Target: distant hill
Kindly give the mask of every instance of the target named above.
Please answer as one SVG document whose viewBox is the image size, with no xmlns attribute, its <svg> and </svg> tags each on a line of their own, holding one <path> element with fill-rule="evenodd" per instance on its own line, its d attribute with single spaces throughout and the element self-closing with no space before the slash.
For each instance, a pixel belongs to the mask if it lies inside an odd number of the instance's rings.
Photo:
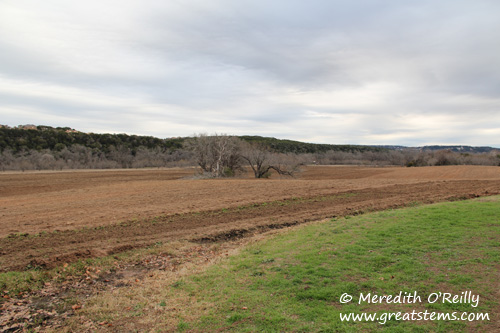
<svg viewBox="0 0 500 333">
<path fill-rule="evenodd" d="M 479 146 L 479 147 L 459 145 L 435 145 L 414 147 L 394 145 L 381 145 L 379 146 L 371 146 L 374 147 L 378 147 L 390 150 L 408 150 L 431 151 L 437 151 L 444 150 L 461 153 L 488 153 L 492 151 L 496 151 L 500 149 L 486 146 Z"/>
<path fill-rule="evenodd" d="M 461 146 L 449 146 L 435 145 L 431 145 L 433 146 L 428 146 L 418 147 L 422 150 L 427 151 L 445 150 L 449 150 L 454 152 L 465 153 L 488 153 L 495 150 L 499 150 L 498 149 L 490 147 L 481 146 L 481 147 L 465 146 L 459 145 Z"/>
<path fill-rule="evenodd" d="M 8 149 L 15 153 L 31 150 L 43 151 L 42 150 L 60 151 L 67 147 L 78 145 L 91 149 L 95 152 L 109 153 L 113 149 L 119 147 L 129 149 L 133 152 L 140 148 L 145 148 L 150 150 L 171 151 L 182 149 L 184 141 L 189 138 L 185 137 L 169 138 L 162 139 L 150 136 L 143 136 L 123 134 L 106 134 L 86 133 L 67 127 L 54 127 L 39 125 L 21 125 L 13 128 L 5 125 L 0 125 L 0 151 Z M 490 147 L 455 146 L 438 145 L 418 147 L 410 147 L 394 145 L 344 145 L 307 143 L 293 140 L 277 139 L 272 137 L 252 136 L 246 135 L 238 138 L 251 143 L 259 143 L 276 152 L 301 154 L 306 153 L 323 153 L 329 151 L 356 152 L 380 152 L 392 150 L 404 150 L 408 149 L 425 151 L 448 150 L 461 153 L 487 153 L 497 149 Z"/>
<path fill-rule="evenodd" d="M 183 138 L 161 139 L 149 136 L 142 136 L 122 134 L 107 134 L 85 133 L 66 127 L 58 127 L 26 125 L 14 128 L 0 127 L 0 150 L 10 149 L 15 153 L 22 151 L 33 150 L 52 150 L 59 151 L 67 147 L 75 145 L 80 145 L 92 149 L 96 151 L 109 152 L 112 147 L 124 147 L 133 150 L 142 147 L 149 149 L 173 150 L 182 148 Z"/>
<path fill-rule="evenodd" d="M 15 153 L 30 150 L 53 150 L 58 151 L 73 145 L 80 145 L 98 151 L 108 153 L 112 147 L 124 147 L 133 151 L 141 147 L 149 149 L 174 150 L 181 149 L 187 137 L 161 139 L 150 136 L 142 136 L 122 134 L 106 134 L 86 133 L 67 127 L 57 127 L 29 125 L 23 125 L 12 128 L 5 126 L 0 126 L 0 151 L 10 149 Z M 244 141 L 263 144 L 273 151 L 284 153 L 317 153 L 329 151 L 361 152 L 370 151 L 384 151 L 386 148 L 357 145 L 339 145 L 306 143 L 292 140 L 285 140 L 268 137 L 254 136 L 238 136 Z"/>
<path fill-rule="evenodd" d="M 277 139 L 272 137 L 250 136 L 239 136 L 240 139 L 252 143 L 259 143 L 264 145 L 277 152 L 284 153 L 319 153 L 329 151 L 359 152 L 371 151 L 378 152 L 387 150 L 386 148 L 373 146 L 355 145 L 345 145 L 323 144 L 306 143 L 297 141 L 282 139 Z"/>
</svg>

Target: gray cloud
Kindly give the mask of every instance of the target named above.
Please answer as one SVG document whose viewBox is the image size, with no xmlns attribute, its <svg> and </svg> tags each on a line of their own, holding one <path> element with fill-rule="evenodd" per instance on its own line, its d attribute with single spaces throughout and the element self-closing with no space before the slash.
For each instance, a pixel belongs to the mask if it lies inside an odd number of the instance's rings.
<svg viewBox="0 0 500 333">
<path fill-rule="evenodd" d="M 317 142 L 379 144 L 466 144 L 499 146 L 500 120 L 500 66 L 499 21 L 500 3 L 486 0 L 397 2 L 393 1 L 297 1 L 203 1 L 161 2 L 149 0 L 67 2 L 63 1 L 6 0 L 0 3 L 0 112 L 2 122 L 12 125 L 31 123 L 76 127 L 80 130 L 122 132 L 168 137 L 204 132 L 264 135 Z"/>
</svg>

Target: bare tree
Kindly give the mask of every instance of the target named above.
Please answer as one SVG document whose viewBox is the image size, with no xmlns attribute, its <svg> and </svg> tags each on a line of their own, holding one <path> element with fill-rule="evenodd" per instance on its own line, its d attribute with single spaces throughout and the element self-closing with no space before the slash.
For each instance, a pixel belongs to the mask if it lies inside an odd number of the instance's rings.
<svg viewBox="0 0 500 333">
<path fill-rule="evenodd" d="M 10 169 L 14 169 L 14 163 L 15 165 L 16 158 L 10 149 L 7 149 L 2 152 L 0 152 L 0 166 L 3 172 L 4 171 Z"/>
<path fill-rule="evenodd" d="M 42 170 L 46 170 L 50 169 L 54 170 L 56 166 L 56 160 L 54 157 L 54 156 L 47 152 L 48 153 L 45 153 L 40 157 L 38 162 L 37 169 Z"/>
<path fill-rule="evenodd" d="M 246 161 L 251 168 L 254 173 L 255 178 L 266 178 L 270 175 L 271 165 L 270 166 L 271 153 L 267 149 L 263 149 L 262 145 L 254 144 L 246 144 L 245 142 L 241 157 Z"/>
<path fill-rule="evenodd" d="M 217 134 L 210 136 L 203 134 L 199 134 L 192 139 L 186 141 L 185 148 L 193 152 L 197 163 L 201 168 L 203 172 L 212 176 L 213 177 L 223 177 L 234 176 L 236 172 L 240 171 L 242 162 L 240 154 L 241 144 L 241 140 L 236 137 L 229 136 L 224 134 Z"/>
<path fill-rule="evenodd" d="M 255 178 L 268 178 L 271 174 L 271 170 L 275 171 L 280 175 L 289 176 L 293 176 L 299 169 L 300 162 L 298 160 L 297 155 L 291 155 L 274 153 L 269 150 L 269 148 L 261 144 L 256 144 L 242 143 L 243 149 L 242 148 L 241 158 L 246 161 L 254 173 Z"/>
</svg>

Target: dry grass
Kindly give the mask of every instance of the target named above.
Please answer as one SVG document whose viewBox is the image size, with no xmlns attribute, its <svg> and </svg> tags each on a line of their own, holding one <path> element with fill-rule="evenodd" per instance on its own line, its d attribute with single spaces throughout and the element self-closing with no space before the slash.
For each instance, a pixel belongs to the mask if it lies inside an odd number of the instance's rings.
<svg viewBox="0 0 500 333">
<path fill-rule="evenodd" d="M 210 257 L 198 257 L 183 263 L 172 270 L 154 270 L 138 278 L 135 274 L 127 274 L 118 282 L 125 286 L 108 290 L 92 296 L 83 301 L 82 308 L 75 312 L 76 316 L 68 319 L 63 326 L 47 331 L 55 332 L 91 331 L 97 329 L 104 331 L 116 331 L 115 327 L 120 327 L 120 331 L 133 331 L 137 330 L 158 331 L 176 331 L 185 322 L 191 322 L 204 315 L 218 305 L 206 302 L 199 302 L 195 296 L 176 286 L 182 286 L 185 278 L 203 274 L 210 266 L 217 265 L 224 268 L 227 264 L 227 258 L 237 255 L 244 247 L 264 240 L 271 236 L 287 232 L 288 230 L 274 230 L 236 241 L 203 245 L 205 253 L 210 253 Z M 192 252 L 199 248 L 199 244 L 177 241 L 154 248 L 154 254 L 169 254 L 180 258 L 186 253 Z M 140 255 L 134 255 L 134 259 L 142 256 L 141 262 L 147 261 L 149 257 L 142 250 Z M 291 229 L 297 230 L 304 226 L 296 226 Z M 310 224 L 322 223 L 321 220 Z M 153 254 L 150 250 L 149 255 Z"/>
</svg>

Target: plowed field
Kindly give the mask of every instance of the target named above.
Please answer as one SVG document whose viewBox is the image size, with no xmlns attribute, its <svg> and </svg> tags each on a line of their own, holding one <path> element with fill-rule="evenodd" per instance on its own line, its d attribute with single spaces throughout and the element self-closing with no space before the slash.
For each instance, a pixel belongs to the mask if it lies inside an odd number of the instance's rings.
<svg viewBox="0 0 500 333">
<path fill-rule="evenodd" d="M 212 179 L 208 180 L 192 179 L 194 169 L 125 170 L 12 173 L 0 173 L 0 271 L 21 270 L 28 266 L 48 267 L 86 257 L 99 256 L 170 240 L 221 241 L 257 232 L 335 216 L 352 215 L 370 211 L 416 204 L 461 199 L 500 193 L 500 167 L 458 166 L 411 168 L 379 168 L 315 166 L 308 167 L 294 179 Z"/>
</svg>

